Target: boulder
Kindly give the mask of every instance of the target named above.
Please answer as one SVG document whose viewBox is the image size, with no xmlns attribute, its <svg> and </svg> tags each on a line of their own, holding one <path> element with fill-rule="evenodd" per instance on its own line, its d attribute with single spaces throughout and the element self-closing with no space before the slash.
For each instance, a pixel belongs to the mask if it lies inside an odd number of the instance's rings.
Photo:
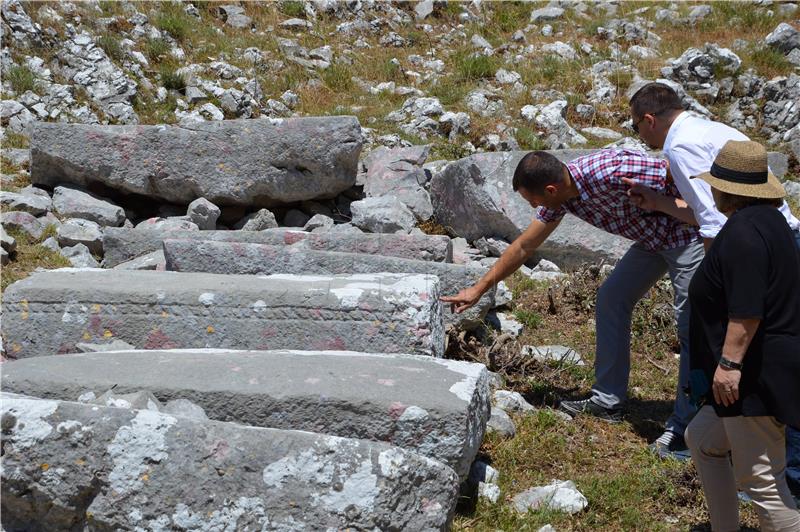
<svg viewBox="0 0 800 532">
<path fill-rule="evenodd" d="M 458 477 L 450 468 L 434 460 L 385 444 L 298 431 L 248 427 L 232 423 L 201 421 L 155 412 L 31 398 L 3 394 L 1 405 L 4 433 L 4 448 L 2 476 L 3 524 L 7 530 L 132 530 L 139 529 L 236 530 L 376 529 L 447 530 L 457 499 Z"/>
<path fill-rule="evenodd" d="M 66 269 L 38 272 L 7 287 L 3 299 L 3 329 L 10 358 L 21 358 L 73 352 L 78 342 L 100 343 L 120 339 L 140 349 L 204 347 L 263 349 L 303 348 L 395 352 L 442 356 L 444 348 L 444 331 L 439 279 L 430 275 L 366 274 L 351 276 L 308 276 L 286 275 L 259 276 L 87 269 L 81 270 Z"/>
<path fill-rule="evenodd" d="M 493 237 L 513 241 L 534 220 L 535 211 L 511 186 L 513 174 L 519 161 L 527 152 L 495 152 L 478 154 L 451 163 L 431 180 L 431 193 L 436 219 L 454 233 L 471 241 L 486 237 Z M 558 228 L 539 249 L 539 254 L 564 267 L 571 268 L 587 261 L 595 262 L 600 260 L 613 261 L 618 260 L 630 245 L 630 241 L 596 228 L 567 213 Z M 591 150 L 556 150 L 550 152 L 564 162 L 592 152 Z"/>
<path fill-rule="evenodd" d="M 0 191 L 0 203 L 4 211 L 20 211 L 28 213 L 34 216 L 39 216 L 47 213 L 54 207 L 49 197 L 32 194 L 26 194 L 7 191 Z"/>
<path fill-rule="evenodd" d="M 188 349 L 172 350 L 102 352 L 38 357 L 16 361 L 3 371 L 3 390 L 51 399 L 72 399 L 89 390 L 100 392 L 112 388 L 118 398 L 136 392 L 151 393 L 159 404 L 181 399 L 193 401 L 211 419 L 261 427 L 301 430 L 390 443 L 419 453 L 449 465 L 464 479 L 481 445 L 490 407 L 488 372 L 482 364 L 415 356 L 331 351 L 247 351 Z M 135 408 L 145 408 L 146 402 L 131 402 Z"/>
<path fill-rule="evenodd" d="M 352 202 L 350 206 L 352 214 L 352 224 L 366 231 L 374 233 L 393 233 L 398 232 L 407 233 L 416 225 L 416 218 L 413 212 L 395 196 L 382 196 L 380 197 L 371 197 Z"/>
<path fill-rule="evenodd" d="M 193 123 L 181 126 L 104 126 L 58 123 L 35 123 L 31 143 L 31 181 L 48 186 L 67 183 L 83 186 L 98 183 L 122 192 L 134 193 L 184 205 L 201 196 L 218 205 L 267 206 L 317 198 L 329 198 L 351 187 L 355 181 L 357 163 L 362 144 L 361 129 L 355 117 L 338 116 L 284 119 L 238 120 Z"/>
<path fill-rule="evenodd" d="M 418 235 L 364 234 L 360 232 L 312 233 L 297 230 L 277 229 L 262 231 L 168 231 L 119 228 L 107 228 L 104 232 L 104 267 L 113 267 L 120 263 L 144 254 L 160 250 L 165 239 L 184 239 L 226 242 L 256 243 L 274 245 L 292 245 L 318 251 L 334 251 L 391 256 L 436 262 L 452 262 L 452 245 L 448 237 L 441 235 Z"/>
<path fill-rule="evenodd" d="M 364 192 L 368 197 L 393 196 L 409 208 L 418 220 L 425 221 L 433 215 L 433 209 L 429 193 L 423 188 L 428 179 L 422 166 L 428 157 L 430 145 L 391 149 L 384 147 L 378 148 L 370 153 L 364 162 L 367 169 L 364 185 Z"/>
<path fill-rule="evenodd" d="M 107 200 L 100 198 L 93 194 L 71 187 L 59 186 L 54 189 L 53 202 L 56 212 L 65 217 L 86 219 L 94 222 L 101 226 L 121 226 L 125 220 L 125 213 L 123 208 Z"/>
<path fill-rule="evenodd" d="M 64 247 L 79 244 L 84 244 L 93 254 L 102 255 L 103 251 L 103 237 L 101 227 L 95 222 L 79 218 L 73 218 L 65 221 L 57 230 L 57 239 L 60 246 Z"/>
<path fill-rule="evenodd" d="M 221 214 L 221 210 L 211 202 L 203 198 L 198 198 L 189 204 L 186 215 L 189 220 L 197 225 L 200 230 L 215 230 L 217 220 Z"/>
</svg>

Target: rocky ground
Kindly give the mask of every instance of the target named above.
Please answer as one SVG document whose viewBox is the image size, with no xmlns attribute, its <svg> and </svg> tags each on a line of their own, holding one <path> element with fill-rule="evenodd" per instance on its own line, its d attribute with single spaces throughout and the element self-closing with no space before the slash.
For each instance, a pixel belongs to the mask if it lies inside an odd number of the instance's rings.
<svg viewBox="0 0 800 532">
<path fill-rule="evenodd" d="M 55 273 L 4 293 L 4 344 L 12 358 L 90 349 L 124 340 L 117 348 L 366 349 L 440 355 L 483 363 L 496 374 L 488 436 L 462 490 L 476 496 L 455 515 L 454 528 L 534 530 L 550 522 L 558 529 L 672 529 L 701 524 L 706 516 L 691 465 L 663 464 L 645 453 L 666 414 L 677 367 L 674 359 L 668 289 L 654 289 L 637 311 L 631 421 L 619 429 L 563 419 L 551 408 L 561 395 L 578 394 L 591 384 L 593 300 L 597 285 L 629 243 L 567 219 L 534 260 L 469 314 L 458 318 L 420 301 L 454 291 L 485 271 L 531 219 L 530 207 L 510 190 L 510 177 L 524 150 L 547 149 L 565 161 L 602 146 L 646 149 L 632 132 L 626 101 L 640 85 L 656 79 L 672 85 L 692 112 L 727 122 L 768 145 L 771 166 L 784 180 L 796 213 L 800 187 L 800 8 L 793 2 L 652 3 L 652 2 L 419 2 L 313 0 L 234 4 L 216 2 L 2 2 L 2 203 L 3 292 L 12 283 L 36 270 L 66 266 L 115 269 L 114 275 L 82 282 L 97 288 L 78 311 L 69 298 L 77 296 Z M 314 316 L 301 318 L 324 341 L 311 346 L 291 329 L 251 339 L 242 311 L 264 312 L 281 320 L 281 305 L 264 300 L 246 303 L 247 281 L 239 288 L 210 275 L 270 275 L 287 284 L 288 274 L 353 276 L 337 282 L 349 296 L 317 305 Z M 437 284 L 398 292 L 405 313 L 389 319 L 392 332 L 372 342 L 364 317 L 353 318 L 352 332 L 333 332 L 318 321 L 320 309 L 332 316 L 352 312 L 352 292 L 378 271 L 438 275 Z M 121 319 L 89 304 L 138 301 L 148 287 L 166 281 L 157 273 L 130 270 L 177 270 L 182 282 L 167 282 L 158 304 L 184 319 L 158 329 L 161 335 L 143 335 L 150 323 Z M 453 488 L 447 469 L 424 473 L 437 480 L 438 513 L 402 514 L 409 521 L 444 527 L 452 517 Z M 78 397 L 50 397 L 67 402 L 46 406 L 14 402 L 16 409 L 66 411 L 81 423 L 93 423 L 74 402 Z M 218 286 L 234 314 L 205 321 L 214 300 L 200 285 Z M 336 524 L 380 523 L 397 518 L 365 511 L 361 521 L 339 511 Z M 482 436 L 485 417 L 473 403 L 463 415 L 476 421 L 465 442 Z M 70 333 L 62 317 L 93 313 L 92 326 L 82 334 L 80 319 Z M 458 456 L 467 466 L 479 451 L 474 441 Z M 111 286 L 144 286 L 143 292 L 98 288 L 110 278 Z M 46 302 L 66 306 L 53 324 Z M 243 513 L 254 501 L 226 506 L 224 512 Z M 242 421 L 238 414 L 217 414 L 213 419 Z M 302 307 L 309 298 L 298 294 L 289 306 Z M 420 504 L 411 493 L 402 495 L 409 508 Z M 370 312 L 392 312 L 369 300 Z M 315 428 L 348 438 L 353 432 Z M 475 389 L 482 406 L 489 390 Z M 345 474 L 358 477 L 358 461 Z M 310 428 L 295 422 L 280 429 Z M 202 321 L 202 345 L 195 342 Z M 291 511 L 280 519 L 301 519 Z"/>
</svg>

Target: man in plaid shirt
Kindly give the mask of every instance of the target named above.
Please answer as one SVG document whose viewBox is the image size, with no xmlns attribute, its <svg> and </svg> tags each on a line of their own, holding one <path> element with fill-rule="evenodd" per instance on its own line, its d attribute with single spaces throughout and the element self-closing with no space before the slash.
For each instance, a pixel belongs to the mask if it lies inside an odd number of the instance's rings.
<svg viewBox="0 0 800 532">
<path fill-rule="evenodd" d="M 591 396 L 581 401 L 561 401 L 561 409 L 574 416 L 580 413 L 593 415 L 616 423 L 622 419 L 622 407 L 627 395 L 630 366 L 630 331 L 632 311 L 636 303 L 665 273 L 669 273 L 675 293 L 674 303 L 681 348 L 681 360 L 675 408 L 666 425 L 666 429 L 681 435 L 695 411 L 682 391 L 688 380 L 688 285 L 695 270 L 703 258 L 703 247 L 697 229 L 669 215 L 644 211 L 631 202 L 628 192 L 632 184 L 639 183 L 677 197 L 677 191 L 668 179 L 667 162 L 632 150 L 605 149 L 564 164 L 547 152 L 540 151 L 528 153 L 518 164 L 511 185 L 538 212 L 529 227 L 509 247 L 486 275 L 474 285 L 442 300 L 451 304 L 454 312 L 462 312 L 476 303 L 485 292 L 519 268 L 558 226 L 567 211 L 600 229 L 635 241 L 598 291 L 596 309 L 596 380 Z M 678 458 L 689 457 L 684 443 L 670 449 Z"/>
</svg>

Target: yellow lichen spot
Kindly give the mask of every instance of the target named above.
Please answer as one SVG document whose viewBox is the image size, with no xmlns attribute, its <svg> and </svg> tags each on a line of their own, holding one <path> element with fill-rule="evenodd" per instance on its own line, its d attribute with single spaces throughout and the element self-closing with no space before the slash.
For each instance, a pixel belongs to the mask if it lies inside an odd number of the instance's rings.
<svg viewBox="0 0 800 532">
<path fill-rule="evenodd" d="M 90 340 L 91 338 L 91 336 L 89 332 L 87 331 L 85 331 L 82 336 L 82 339 L 86 340 Z"/>
<path fill-rule="evenodd" d="M 12 351 L 15 353 L 19 352 L 22 348 L 19 344 L 15 343 L 12 343 Z"/>
<path fill-rule="evenodd" d="M 215 332 L 214 327 L 210 325 L 208 326 L 207 327 L 207 333 L 211 334 Z"/>
<path fill-rule="evenodd" d="M 85 514 L 87 519 L 93 519 L 93 513 L 87 510 Z"/>
<path fill-rule="evenodd" d="M 225 164 L 223 163 L 218 163 L 217 165 L 218 169 L 223 170 L 224 170 L 225 166 Z"/>
<path fill-rule="evenodd" d="M 146 473 L 141 476 L 141 480 L 145 482 L 149 481 L 149 475 Z"/>
<path fill-rule="evenodd" d="M 100 304 L 93 304 L 91 308 L 91 312 L 95 314 L 99 313 L 100 312 L 101 306 Z"/>
<path fill-rule="evenodd" d="M 103 335 L 105 338 L 109 338 L 113 337 L 113 333 L 109 330 L 105 330 L 103 334 Z"/>
<path fill-rule="evenodd" d="M 47 471 L 49 468 L 50 467 L 49 464 L 45 463 L 42 463 L 40 467 L 41 467 L 42 471 Z"/>
<path fill-rule="evenodd" d="M 86 464 L 86 461 L 80 458 L 78 459 L 76 459 L 75 462 L 76 465 L 82 466 Z"/>
<path fill-rule="evenodd" d="M 161 317 L 163 318 L 167 318 L 168 317 L 168 313 L 166 311 L 162 311 L 161 313 Z"/>
</svg>

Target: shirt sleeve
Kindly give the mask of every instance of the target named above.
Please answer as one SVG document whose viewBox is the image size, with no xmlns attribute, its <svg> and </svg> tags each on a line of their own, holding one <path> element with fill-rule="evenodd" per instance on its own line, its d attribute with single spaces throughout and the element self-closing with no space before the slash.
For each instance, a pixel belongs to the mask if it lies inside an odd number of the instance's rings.
<svg viewBox="0 0 800 532">
<path fill-rule="evenodd" d="M 711 165 L 701 153 L 686 146 L 676 146 L 671 149 L 668 155 L 671 171 L 675 185 L 680 193 L 681 197 L 693 211 L 700 228 L 700 235 L 705 238 L 714 238 L 725 223 L 726 217 L 717 210 L 713 198 L 710 187 L 705 181 L 689 178 L 708 171 Z"/>
<path fill-rule="evenodd" d="M 554 222 L 560 220 L 564 217 L 566 213 L 566 209 L 564 207 L 560 207 L 557 209 L 552 209 L 545 207 L 539 207 L 536 214 L 536 219 L 544 223 L 549 223 Z"/>
<path fill-rule="evenodd" d="M 621 178 L 627 178 L 641 184 L 660 191 L 665 191 L 667 184 L 667 163 L 665 160 L 644 155 L 637 152 L 625 152 L 621 158 L 620 163 L 609 179 L 616 184 L 622 184 Z"/>
<path fill-rule="evenodd" d="M 769 259 L 767 249 L 760 234 L 749 223 L 739 223 L 729 229 L 719 250 L 720 269 L 723 277 L 722 282 L 728 306 L 728 317 L 738 319 L 762 319 L 764 315 L 769 273 Z"/>
</svg>

